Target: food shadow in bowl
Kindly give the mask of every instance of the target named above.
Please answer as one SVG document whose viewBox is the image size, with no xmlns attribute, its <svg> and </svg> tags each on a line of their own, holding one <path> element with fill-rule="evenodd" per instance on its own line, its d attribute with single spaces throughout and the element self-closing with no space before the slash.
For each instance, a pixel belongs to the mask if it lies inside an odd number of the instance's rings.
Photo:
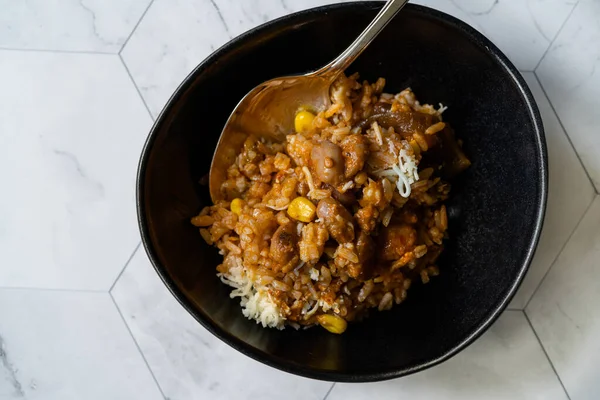
<svg viewBox="0 0 600 400">
<path fill-rule="evenodd" d="M 447 204 L 449 216 L 449 238 L 439 263 L 440 275 L 426 285 L 413 285 L 405 302 L 385 312 L 374 312 L 362 322 L 351 324 L 343 335 L 334 335 L 318 327 L 300 331 L 267 329 L 242 316 L 239 299 L 229 299 L 231 288 L 221 283 L 214 268 L 222 261 L 216 250 L 207 245 L 189 219 L 210 203 L 208 187 L 198 184 L 209 171 L 212 155 L 225 121 L 240 99 L 253 87 L 270 78 L 313 70 L 334 58 L 358 35 L 381 7 L 383 2 L 354 2 L 321 7 L 283 17 L 246 33 L 226 44 L 197 67 L 175 92 L 154 125 L 143 152 L 138 173 L 138 215 L 144 246 L 158 274 L 181 304 L 208 330 L 242 353 L 281 370 L 313 378 L 334 381 L 373 381 L 398 377 L 427 368 L 453 356 L 482 334 L 504 309 L 516 291 L 531 261 L 542 225 L 547 193 L 547 158 L 542 123 L 532 95 L 516 69 L 496 47 L 476 31 L 455 18 L 423 6 L 408 5 L 347 71 L 361 73 L 361 79 L 387 78 L 386 92 L 397 92 L 410 86 L 421 102 L 449 106 L 443 117 L 464 141 L 464 150 L 473 165 L 452 182 L 453 188 Z"/>
</svg>

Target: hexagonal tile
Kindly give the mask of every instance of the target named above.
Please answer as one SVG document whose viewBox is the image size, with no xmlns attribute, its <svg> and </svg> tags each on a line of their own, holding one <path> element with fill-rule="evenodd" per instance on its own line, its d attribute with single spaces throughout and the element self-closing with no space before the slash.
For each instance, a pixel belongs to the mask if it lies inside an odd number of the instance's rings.
<svg viewBox="0 0 600 400">
<path fill-rule="evenodd" d="M 428 370 L 403 378 L 384 382 L 360 385 L 350 384 L 336 384 L 327 400 L 355 400 L 372 398 L 377 400 L 408 399 L 447 400 L 486 399 L 537 400 L 564 400 L 568 398 L 564 391 L 526 319 L 521 311 L 507 311 L 500 318 L 484 335 L 468 348 L 450 360 Z"/>
<path fill-rule="evenodd" d="M 523 309 L 580 220 L 584 214 L 594 197 L 595 193 L 592 185 L 565 133 L 533 73 L 524 73 L 524 77 L 533 93 L 541 113 L 545 129 L 549 163 L 549 190 L 546 215 L 540 241 L 530 268 L 518 292 L 510 305 L 511 308 Z"/>
<path fill-rule="evenodd" d="M 127 400 L 134 399 L 159 400 L 163 397 L 116 308 L 109 294 L 15 289 L 0 289 L 0 381 L 0 399 L 89 400 Z"/>
<path fill-rule="evenodd" d="M 3 256 L 3 264 L 0 270 L 0 286 L 108 290 L 139 240 L 135 214 L 135 173 L 140 152 L 151 123 L 151 119 L 118 56 L 10 51 L 0 51 L 0 178 L 2 189 L 0 200 L 0 252 Z"/>
<path fill-rule="evenodd" d="M 598 378 L 598 363 L 600 363 L 600 343 L 598 339 L 600 332 L 600 310 L 597 305 L 600 301 L 600 197 L 597 197 L 576 230 L 527 308 L 526 311 L 543 345 L 567 390 L 573 400 L 590 400 L 597 399 L 600 392 L 600 382 Z"/>
<path fill-rule="evenodd" d="M 152 0 L 123 0 L 110 2 L 98 0 L 69 0 L 47 1 L 43 0 L 17 1 L 0 0 L 0 48 L 112 52 L 117 54 Z"/>
<path fill-rule="evenodd" d="M 596 189 L 600 190 L 600 136 L 597 131 L 600 124 L 600 114 L 598 110 L 598 93 L 600 93 L 600 17 L 600 2 L 593 0 L 581 0 L 538 68 L 537 73 L 546 91 L 586 168 L 594 182 Z"/>
<path fill-rule="evenodd" d="M 122 56 L 153 115 L 157 116 L 164 104 L 174 90 L 188 73 L 201 61 L 213 51 L 228 40 L 230 36 L 219 11 L 211 1 L 179 0 L 155 0 L 122 52 Z"/>
<path fill-rule="evenodd" d="M 239 2 L 222 0 L 155 0 L 124 49 L 122 55 L 153 114 L 157 116 L 167 99 L 190 71 L 210 54 L 233 37 L 267 21 L 298 10 L 335 2 L 335 0 L 306 0 L 301 2 L 288 0 L 275 2 L 271 0 L 256 0 Z"/>
<path fill-rule="evenodd" d="M 156 117 L 175 88 L 191 70 L 212 52 L 233 37 L 264 22 L 295 11 L 335 2 L 331 0 L 280 1 L 258 0 L 235 2 L 224 0 L 156 0 L 124 48 L 123 57 L 152 112 Z M 492 0 L 481 1 L 465 0 L 417 0 L 416 2 L 453 14 L 486 34 L 503 49 L 521 70 L 532 70 L 536 65 L 573 7 L 575 0 L 559 0 L 551 7 L 546 7 L 544 0 L 514 0 L 499 2 Z"/>
<path fill-rule="evenodd" d="M 184 310 L 166 288 L 150 264 L 143 249 L 139 249 L 111 292 L 152 370 L 166 397 L 172 400 L 205 399 L 273 399 L 278 398 L 310 400 L 322 400 L 332 383 L 310 380 L 285 373 L 259 363 L 229 347 L 206 330 Z"/>
<path fill-rule="evenodd" d="M 520 70 L 531 71 L 535 68 L 578 0 L 554 0 L 550 6 L 546 0 L 450 0 L 417 0 L 416 2 L 438 9 L 454 16 L 466 22 L 484 34 L 498 46 Z"/>
</svg>

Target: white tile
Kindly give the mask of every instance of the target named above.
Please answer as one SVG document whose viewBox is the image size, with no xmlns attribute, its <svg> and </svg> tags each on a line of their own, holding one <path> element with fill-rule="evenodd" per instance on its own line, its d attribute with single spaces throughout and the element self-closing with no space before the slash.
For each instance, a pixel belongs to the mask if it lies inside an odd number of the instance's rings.
<svg viewBox="0 0 600 400">
<path fill-rule="evenodd" d="M 600 189 L 600 135 L 598 131 L 600 124 L 600 114 L 598 110 L 600 88 L 600 2 L 593 0 L 581 0 L 538 68 L 537 73 L 545 89 L 576 149 L 594 182 L 597 189 Z"/>
<path fill-rule="evenodd" d="M 123 56 L 153 114 L 157 115 L 173 91 L 191 70 L 216 49 L 235 36 L 262 23 L 295 11 L 336 2 L 335 0 L 252 0 L 241 2 L 233 0 L 156 0 L 149 10 L 123 51 Z M 463 0 L 417 0 L 416 2 L 447 12 L 462 19 L 487 35 L 507 53 L 520 70 L 533 70 L 577 0 L 553 0 L 549 7 L 546 0 L 511 0 L 499 2 L 488 0 L 483 2 Z"/>
<path fill-rule="evenodd" d="M 466 22 L 481 32 L 497 45 L 520 70 L 530 71 L 535 68 L 574 6 L 578 0 L 427 0 L 416 0 L 415 2 L 446 12 Z"/>
<path fill-rule="evenodd" d="M 8 289 L 0 289 L 0 385 L 0 399 L 55 400 L 128 400 L 133 399 L 156 400 L 163 399 L 159 389 L 109 295 L 105 293 L 93 293 Z"/>
<path fill-rule="evenodd" d="M 118 57 L 111 55 L 65 54 L 12 51 L 0 51 L 0 181 L 2 185 L 0 200 L 0 253 L 3 257 L 0 273 L 0 286 L 108 290 L 139 240 L 135 214 L 135 176 L 138 158 L 151 123 L 150 117 Z"/>
<path fill-rule="evenodd" d="M 115 1 L 93 0 L 32 0 L 24 1 L 0 0 L 0 48 L 32 49 L 80 51 L 118 52 L 149 4 L 151 0 L 123 0 Z"/>
<path fill-rule="evenodd" d="M 580 220 L 584 214 L 594 197 L 595 191 L 557 118 L 533 73 L 524 73 L 525 78 L 537 102 L 544 124 L 548 152 L 549 174 L 549 190 L 545 221 L 537 250 L 529 270 L 520 288 L 512 302 L 509 308 L 523 309 Z"/>
<path fill-rule="evenodd" d="M 600 385 L 598 369 L 600 362 L 600 310 L 598 306 L 600 299 L 600 196 L 592 205 L 529 305 L 526 311 L 542 343 L 554 365 L 572 400 L 596 400 L 600 391 Z"/>
<path fill-rule="evenodd" d="M 210 0 L 155 0 L 122 52 L 122 56 L 143 96 L 154 116 L 158 115 L 167 99 L 190 71 L 213 51 L 229 40 L 228 30 L 223 23 L 219 12 Z"/>
<path fill-rule="evenodd" d="M 356 400 L 370 398 L 380 400 L 394 399 L 437 400 L 474 400 L 489 399 L 534 400 L 567 399 L 563 389 L 560 384 L 522 312 L 518 311 L 507 311 L 500 318 L 484 335 L 468 348 L 447 362 L 428 370 L 396 380 L 361 385 L 349 384 L 336 384 L 327 400 Z"/>
<path fill-rule="evenodd" d="M 273 399 L 278 398 L 310 400 L 321 400 L 332 384 L 301 378 L 263 365 L 229 347 L 206 330 L 185 311 L 168 291 L 151 266 L 144 251 L 140 248 L 117 283 L 112 293 L 147 360 L 166 397 L 172 400 L 205 399 L 217 400 L 222 399 Z"/>
<path fill-rule="evenodd" d="M 168 98 L 189 72 L 213 52 L 232 38 L 260 24 L 295 11 L 335 2 L 337 0 L 249 0 L 241 2 L 237 0 L 155 0 L 123 51 L 122 55 L 153 114 L 158 115 Z"/>
</svg>

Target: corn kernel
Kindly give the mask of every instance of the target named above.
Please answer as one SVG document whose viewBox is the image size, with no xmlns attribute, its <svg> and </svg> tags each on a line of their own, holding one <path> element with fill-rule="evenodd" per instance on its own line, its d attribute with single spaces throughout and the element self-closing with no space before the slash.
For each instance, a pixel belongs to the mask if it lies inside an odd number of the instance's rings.
<svg viewBox="0 0 600 400">
<path fill-rule="evenodd" d="M 235 199 L 231 201 L 230 208 L 230 210 L 234 213 L 239 216 L 240 215 L 242 211 L 243 203 L 242 199 L 238 198 L 235 198 Z"/>
<path fill-rule="evenodd" d="M 308 199 L 304 197 L 296 197 L 289 205 L 287 211 L 288 215 L 293 218 L 299 221 L 307 223 L 312 221 L 315 216 L 316 212 L 316 206 Z"/>
<path fill-rule="evenodd" d="M 304 110 L 297 113 L 295 117 L 294 123 L 296 132 L 300 132 L 308 130 L 312 128 L 313 121 L 315 117 L 313 113 Z"/>
<path fill-rule="evenodd" d="M 343 333 L 347 328 L 347 322 L 342 318 L 336 315 L 327 314 L 317 315 L 317 320 L 321 326 L 327 330 L 332 333 L 339 334 Z"/>
</svg>

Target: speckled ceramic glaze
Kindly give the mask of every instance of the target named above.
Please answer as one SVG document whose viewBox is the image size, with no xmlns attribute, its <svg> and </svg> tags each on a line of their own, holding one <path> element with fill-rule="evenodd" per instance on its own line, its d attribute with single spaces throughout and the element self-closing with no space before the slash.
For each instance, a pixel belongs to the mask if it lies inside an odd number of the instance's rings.
<svg viewBox="0 0 600 400">
<path fill-rule="evenodd" d="M 273 21 L 234 39 L 199 65 L 175 92 L 153 127 L 142 155 L 138 178 L 138 215 L 145 248 L 159 275 L 184 307 L 206 328 L 233 347 L 255 359 L 288 372 L 319 379 L 341 381 L 373 381 L 402 376 L 435 365 L 462 350 L 486 330 L 507 305 L 528 268 L 537 243 L 543 219 L 547 192 L 546 150 L 542 124 L 532 95 L 516 69 L 494 45 L 468 26 L 454 18 L 428 8 L 408 5 L 352 66 L 350 72 L 359 71 L 363 79 L 387 78 L 387 92 L 396 92 L 410 86 L 422 103 L 442 103 L 449 107 L 444 116 L 462 140 L 473 165 L 454 182 L 449 207 L 450 238 L 440 261 L 441 275 L 426 285 L 413 285 L 406 302 L 389 312 L 373 313 L 364 323 L 352 324 L 341 337 L 319 328 L 298 331 L 265 329 L 243 317 L 238 300 L 229 299 L 230 289 L 218 281 L 215 270 L 221 259 L 216 250 L 206 245 L 188 219 L 210 202 L 207 188 L 199 185 L 200 178 L 208 173 L 213 151 L 226 118 L 242 96 L 255 85 L 270 78 L 316 69 L 339 54 L 374 17 L 382 2 L 355 2 L 312 9 Z"/>
</svg>

